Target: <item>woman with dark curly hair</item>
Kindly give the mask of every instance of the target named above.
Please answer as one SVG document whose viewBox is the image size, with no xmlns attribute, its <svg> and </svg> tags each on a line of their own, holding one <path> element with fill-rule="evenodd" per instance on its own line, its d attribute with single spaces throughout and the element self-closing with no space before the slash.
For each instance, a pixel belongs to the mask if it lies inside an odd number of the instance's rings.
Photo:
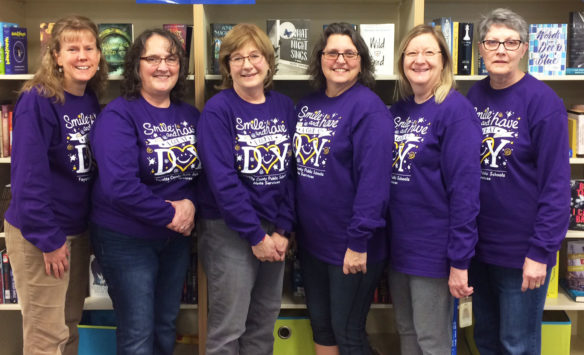
<svg viewBox="0 0 584 355">
<path fill-rule="evenodd" d="M 99 170 L 92 195 L 91 238 L 96 256 L 102 267 L 117 318 L 117 354 L 172 354 L 175 341 L 175 322 L 179 309 L 182 290 L 189 261 L 190 237 L 194 224 L 194 183 L 201 170 L 196 148 L 195 128 L 199 117 L 199 110 L 179 100 L 183 97 L 188 66 L 181 43 L 176 36 L 166 30 L 152 29 L 144 32 L 136 39 L 126 56 L 122 95 L 107 106 L 97 120 L 91 135 L 91 143 Z"/>
<path fill-rule="evenodd" d="M 318 355 L 335 354 L 370 354 L 370 349 L 365 330 L 366 319 L 374 293 L 386 264 L 387 254 L 385 226 L 386 209 L 388 204 L 391 170 L 391 150 L 393 142 L 393 128 L 389 111 L 379 97 L 369 89 L 374 85 L 373 63 L 366 44 L 350 23 L 334 23 L 327 26 L 313 50 L 309 70 L 313 83 L 318 91 L 302 99 L 297 106 L 297 122 L 294 144 L 297 167 L 296 202 L 298 221 L 298 245 L 308 308 Z"/>
</svg>

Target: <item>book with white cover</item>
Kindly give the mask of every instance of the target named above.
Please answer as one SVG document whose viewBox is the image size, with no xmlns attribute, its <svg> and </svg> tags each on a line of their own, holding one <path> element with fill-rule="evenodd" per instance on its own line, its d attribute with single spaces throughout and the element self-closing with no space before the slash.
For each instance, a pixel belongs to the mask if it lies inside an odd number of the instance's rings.
<svg viewBox="0 0 584 355">
<path fill-rule="evenodd" d="M 393 75 L 394 71 L 394 47 L 395 25 L 390 23 L 385 24 L 359 24 L 359 30 L 361 35 L 369 49 L 375 68 L 375 73 L 378 75 Z"/>
</svg>

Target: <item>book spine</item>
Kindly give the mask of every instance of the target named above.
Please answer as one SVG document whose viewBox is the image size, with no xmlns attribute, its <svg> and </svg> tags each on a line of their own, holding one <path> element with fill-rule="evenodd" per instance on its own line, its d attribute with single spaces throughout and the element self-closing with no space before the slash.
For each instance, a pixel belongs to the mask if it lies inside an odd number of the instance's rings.
<svg viewBox="0 0 584 355">
<path fill-rule="evenodd" d="M 10 157 L 10 149 L 9 126 L 9 109 L 7 105 L 2 105 L 2 118 L 1 122 L 2 128 L 2 157 Z"/>
<path fill-rule="evenodd" d="M 452 22 L 453 26 L 452 37 L 453 44 L 452 55 L 452 59 L 453 71 L 454 75 L 458 75 L 458 57 L 459 27 L 459 23 L 458 21 L 454 21 Z"/>
<path fill-rule="evenodd" d="M 472 23 L 459 23 L 459 40 L 458 63 L 458 75 L 471 75 L 472 50 L 473 26 Z"/>
<path fill-rule="evenodd" d="M 11 290 L 10 271 L 10 267 L 8 255 L 7 256 L 6 251 L 3 251 L 2 256 L 3 287 L 4 293 L 4 303 L 12 303 L 11 300 Z"/>
</svg>

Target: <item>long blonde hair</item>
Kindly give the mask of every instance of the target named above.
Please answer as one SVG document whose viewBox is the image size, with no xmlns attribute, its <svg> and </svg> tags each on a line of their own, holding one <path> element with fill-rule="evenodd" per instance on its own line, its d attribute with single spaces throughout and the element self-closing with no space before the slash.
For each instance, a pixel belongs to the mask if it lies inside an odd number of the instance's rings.
<svg viewBox="0 0 584 355">
<path fill-rule="evenodd" d="M 91 20 L 86 17 L 77 15 L 71 15 L 57 21 L 53 27 L 50 40 L 47 49 L 43 55 L 41 60 L 41 64 L 34 77 L 25 83 L 20 91 L 20 94 L 31 90 L 35 87 L 43 97 L 53 97 L 57 103 L 64 103 L 64 74 L 60 72 L 56 57 L 60 50 L 63 40 L 76 37 L 81 32 L 87 31 L 93 35 L 96 41 L 97 50 L 101 53 L 101 44 L 99 39 L 97 26 Z M 94 76 L 89 80 L 88 86 L 98 95 L 104 92 L 107 81 L 107 65 L 103 54 L 101 54 L 98 70 Z"/>
<path fill-rule="evenodd" d="M 427 25 L 418 25 L 410 30 L 406 36 L 401 42 L 398 50 L 399 56 L 397 67 L 398 67 L 398 82 L 396 94 L 396 99 L 404 99 L 413 95 L 413 90 L 405 74 L 403 66 L 405 53 L 404 53 L 411 40 L 420 35 L 425 34 L 431 34 L 436 40 L 440 48 L 443 64 L 439 82 L 433 90 L 434 98 L 436 103 L 442 103 L 450 91 L 455 87 L 455 83 L 451 55 L 442 32 L 431 26 Z"/>
</svg>

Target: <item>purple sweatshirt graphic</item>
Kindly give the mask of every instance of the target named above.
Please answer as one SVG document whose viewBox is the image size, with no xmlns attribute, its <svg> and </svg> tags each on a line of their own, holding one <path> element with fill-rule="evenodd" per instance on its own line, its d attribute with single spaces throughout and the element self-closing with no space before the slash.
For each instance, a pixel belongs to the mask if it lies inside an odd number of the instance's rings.
<svg viewBox="0 0 584 355">
<path fill-rule="evenodd" d="M 512 268 L 522 268 L 525 257 L 552 266 L 556 261 L 556 252 L 566 234 L 569 220 L 570 200 L 570 171 L 568 151 L 567 114 L 561 99 L 547 85 L 527 73 L 519 82 L 500 91 L 490 88 L 489 77 L 477 82 L 469 91 L 467 96 L 474 105 L 482 126 L 483 140 L 481 151 L 481 165 L 482 169 L 480 199 L 481 206 L 478 218 L 479 240 L 476 252 L 477 258 L 482 262 Z"/>
<path fill-rule="evenodd" d="M 294 127 L 294 111 L 292 101 L 287 97 L 272 90 L 265 94 L 265 102 L 260 104 L 251 104 L 240 98 L 233 89 L 227 89 L 218 93 L 207 102 L 202 114 L 198 129 L 200 153 L 205 170 L 199 186 L 201 212 L 200 217 L 208 219 L 223 219 L 227 225 L 252 245 L 259 243 L 267 233 L 261 227 L 261 219 L 268 221 L 287 231 L 292 231 L 294 219 L 293 201 L 294 187 L 292 176 L 292 134 Z"/>
<path fill-rule="evenodd" d="M 158 108 L 151 105 L 141 97 L 132 101 L 120 97 L 110 102 L 98 118 L 90 134 L 91 144 L 98 167 L 97 177 L 93 188 L 92 201 L 91 221 L 98 225 L 132 237 L 150 239 L 174 237 L 181 235 L 165 227 L 174 218 L 174 208 L 167 201 L 188 199 L 195 203 L 195 180 L 201 172 L 201 163 L 197 154 L 196 127 L 199 116 L 198 110 L 185 102 L 173 103 L 167 108 Z"/>
<path fill-rule="evenodd" d="M 452 90 L 441 104 L 437 104 L 433 98 L 421 104 L 416 104 L 412 97 L 398 102 L 391 107 L 395 126 L 395 141 L 393 151 L 393 167 L 390 209 L 392 230 L 391 239 L 391 265 L 396 271 L 417 276 L 440 278 L 448 277 L 451 266 L 460 269 L 467 269 L 473 256 L 477 237 L 476 217 L 479 211 L 480 166 L 478 161 L 481 137 L 478 119 L 470 103 L 459 93 Z"/>
<path fill-rule="evenodd" d="M 67 235 L 78 234 L 86 230 L 90 206 L 89 197 L 94 171 L 91 153 L 88 146 L 87 135 L 100 109 L 96 96 L 88 89 L 83 96 L 76 96 L 65 92 L 65 104 L 54 103 L 54 98 L 41 97 L 36 88 L 21 95 L 17 102 L 13 117 L 13 142 L 11 162 L 11 178 L 12 200 L 5 217 L 8 222 L 21 230 L 23 237 L 44 252 L 50 252 L 60 247 L 65 243 Z"/>
<path fill-rule="evenodd" d="M 389 198 L 391 151 L 393 140 L 393 131 L 390 112 L 377 95 L 363 85 L 358 83 L 337 97 L 328 98 L 323 91 L 315 93 L 301 100 L 296 107 L 297 122 L 294 144 L 297 167 L 296 205 L 299 225 L 298 238 L 299 245 L 319 259 L 333 265 L 342 265 L 347 248 L 357 252 L 367 252 L 367 262 L 378 262 L 387 258 L 386 214 Z"/>
</svg>

